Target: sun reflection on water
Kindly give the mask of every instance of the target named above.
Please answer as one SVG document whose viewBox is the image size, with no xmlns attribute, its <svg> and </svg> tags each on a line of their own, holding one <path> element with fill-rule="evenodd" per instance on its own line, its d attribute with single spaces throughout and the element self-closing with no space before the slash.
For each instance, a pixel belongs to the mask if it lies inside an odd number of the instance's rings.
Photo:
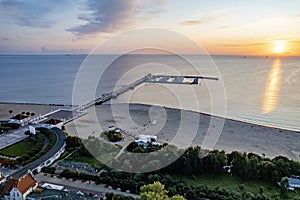
<svg viewBox="0 0 300 200">
<path fill-rule="evenodd" d="M 278 100 L 281 82 L 281 61 L 280 59 L 276 59 L 273 64 L 268 76 L 268 80 L 266 84 L 265 89 L 262 105 L 261 110 L 263 115 L 264 114 L 271 112 L 276 108 L 278 104 Z"/>
</svg>

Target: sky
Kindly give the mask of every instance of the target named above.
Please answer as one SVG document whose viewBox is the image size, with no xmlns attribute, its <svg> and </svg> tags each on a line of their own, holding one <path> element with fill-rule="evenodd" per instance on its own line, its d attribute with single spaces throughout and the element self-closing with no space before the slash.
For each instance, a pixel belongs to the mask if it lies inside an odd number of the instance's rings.
<svg viewBox="0 0 300 200">
<path fill-rule="evenodd" d="M 99 44 L 123 32 L 151 27 L 176 32 L 189 38 L 202 47 L 210 54 L 235 55 L 274 55 L 291 56 L 300 55 L 300 0 L 242 0 L 238 1 L 218 0 L 211 1 L 203 0 L 95 0 L 0 0 L 0 54 L 45 54 L 88 53 Z M 116 53 L 120 47 L 108 49 L 106 53 Z M 137 36 L 137 42 L 147 40 L 147 36 Z M 172 45 L 180 47 L 184 45 L 174 39 Z M 196 53 L 186 47 L 183 53 L 191 54 Z M 125 47 L 129 42 L 120 45 Z"/>
</svg>

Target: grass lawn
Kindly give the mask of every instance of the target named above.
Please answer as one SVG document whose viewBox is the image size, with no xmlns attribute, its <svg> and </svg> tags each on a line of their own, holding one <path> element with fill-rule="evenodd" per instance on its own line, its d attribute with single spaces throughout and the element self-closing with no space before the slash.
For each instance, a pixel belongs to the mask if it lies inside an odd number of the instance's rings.
<svg viewBox="0 0 300 200">
<path fill-rule="evenodd" d="M 184 182 L 189 185 L 197 186 L 204 185 L 208 186 L 210 188 L 214 188 L 218 187 L 226 189 L 229 191 L 240 191 L 240 190 L 239 186 L 244 185 L 244 189 L 245 191 L 249 191 L 254 194 L 258 194 L 261 187 L 263 188 L 264 194 L 270 196 L 268 195 L 278 194 L 280 193 L 280 189 L 276 186 L 266 182 L 256 180 L 248 181 L 243 181 L 241 180 L 237 177 L 233 177 L 229 175 L 225 174 L 219 175 L 204 174 L 202 175 L 194 176 L 194 177 L 176 176 Z"/>
<path fill-rule="evenodd" d="M 27 139 L 21 141 L 6 148 L 0 151 L 0 154 L 7 156 L 13 157 L 22 156 L 26 154 L 31 150 L 34 145 L 35 144 L 31 141 Z"/>
</svg>

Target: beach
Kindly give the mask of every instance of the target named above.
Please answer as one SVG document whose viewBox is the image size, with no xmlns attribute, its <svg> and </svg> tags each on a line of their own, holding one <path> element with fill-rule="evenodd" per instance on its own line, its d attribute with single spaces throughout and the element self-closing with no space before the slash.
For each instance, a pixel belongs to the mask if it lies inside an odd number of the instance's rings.
<svg viewBox="0 0 300 200">
<path fill-rule="evenodd" d="M 85 138 L 92 136 L 100 136 L 100 133 L 112 125 L 119 127 L 127 133 L 137 137 L 140 134 L 158 135 L 158 142 L 173 144 L 180 148 L 184 148 L 190 146 L 200 146 L 205 147 L 207 142 L 206 137 L 215 127 L 220 122 L 224 122 L 224 126 L 220 127 L 222 131 L 220 135 L 216 134 L 217 138 L 214 138 L 216 143 L 210 147 L 213 149 L 223 150 L 227 152 L 237 151 L 257 153 L 258 155 L 273 158 L 280 155 L 295 160 L 300 161 L 300 133 L 292 131 L 258 125 L 229 119 L 225 119 L 195 112 L 157 106 L 138 104 L 105 104 L 96 106 L 89 107 L 87 114 L 67 124 L 66 127 L 68 134 Z M 58 105 L 38 104 L 0 103 L 0 120 L 7 120 L 12 116 L 8 111 L 13 109 L 13 114 L 17 114 L 21 112 L 34 112 L 36 116 L 45 114 L 62 107 Z M 126 137 L 132 140 L 133 137 Z"/>
<path fill-rule="evenodd" d="M 35 117 L 48 113 L 58 109 L 64 107 L 63 105 L 45 104 L 39 104 L 21 103 L 0 103 L 0 120 L 8 120 L 13 116 L 19 114 L 23 112 L 28 112 L 36 114 L 33 116 Z M 13 111 L 10 115 L 9 110 L 11 110 Z"/>
<path fill-rule="evenodd" d="M 120 128 L 130 134 L 137 136 L 140 134 L 154 134 L 158 136 L 158 141 L 162 143 L 167 142 L 181 147 L 194 146 L 208 146 L 202 141 L 208 141 L 205 135 L 210 134 L 208 130 L 209 126 L 213 131 L 215 124 L 223 121 L 224 125 L 220 134 L 216 140 L 216 143 L 211 149 L 223 150 L 227 152 L 238 151 L 256 153 L 263 157 L 273 158 L 280 155 L 295 160 L 300 161 L 300 133 L 292 131 L 263 126 L 229 119 L 224 119 L 216 117 L 211 118 L 210 115 L 176 109 L 138 104 L 118 104 L 113 106 L 106 104 L 89 108 L 87 114 L 66 125 L 66 129 L 70 135 L 78 136 L 85 139 L 89 136 L 99 136 L 102 131 L 113 125 Z M 195 127 L 198 128 L 195 133 Z M 94 114 L 93 110 L 97 111 Z"/>
</svg>

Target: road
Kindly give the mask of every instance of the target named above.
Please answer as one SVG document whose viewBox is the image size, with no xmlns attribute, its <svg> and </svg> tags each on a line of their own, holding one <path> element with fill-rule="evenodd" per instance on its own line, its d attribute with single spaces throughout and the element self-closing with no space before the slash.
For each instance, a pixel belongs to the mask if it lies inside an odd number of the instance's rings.
<svg viewBox="0 0 300 200">
<path fill-rule="evenodd" d="M 45 154 L 36 160 L 26 165 L 12 175 L 15 178 L 19 178 L 26 174 L 29 171 L 27 170 L 32 170 L 36 168 L 40 165 L 46 161 L 54 155 L 62 148 L 65 143 L 66 137 L 66 135 L 61 129 L 57 128 L 51 128 L 52 131 L 56 134 L 57 140 L 54 146 Z"/>
<path fill-rule="evenodd" d="M 40 174 L 35 175 L 35 179 L 40 183 L 49 183 L 59 185 L 61 185 L 70 190 L 75 191 L 81 191 L 87 193 L 104 193 L 111 192 L 115 194 L 122 194 L 126 196 L 130 196 L 134 198 L 139 198 L 140 196 L 135 194 L 124 192 L 121 191 L 108 188 L 103 184 L 98 185 L 93 182 L 83 182 L 79 180 L 74 181 L 62 178 L 63 179 L 60 179 L 55 176 L 51 177 L 50 175 L 45 176 L 43 173 L 38 173 Z"/>
</svg>

